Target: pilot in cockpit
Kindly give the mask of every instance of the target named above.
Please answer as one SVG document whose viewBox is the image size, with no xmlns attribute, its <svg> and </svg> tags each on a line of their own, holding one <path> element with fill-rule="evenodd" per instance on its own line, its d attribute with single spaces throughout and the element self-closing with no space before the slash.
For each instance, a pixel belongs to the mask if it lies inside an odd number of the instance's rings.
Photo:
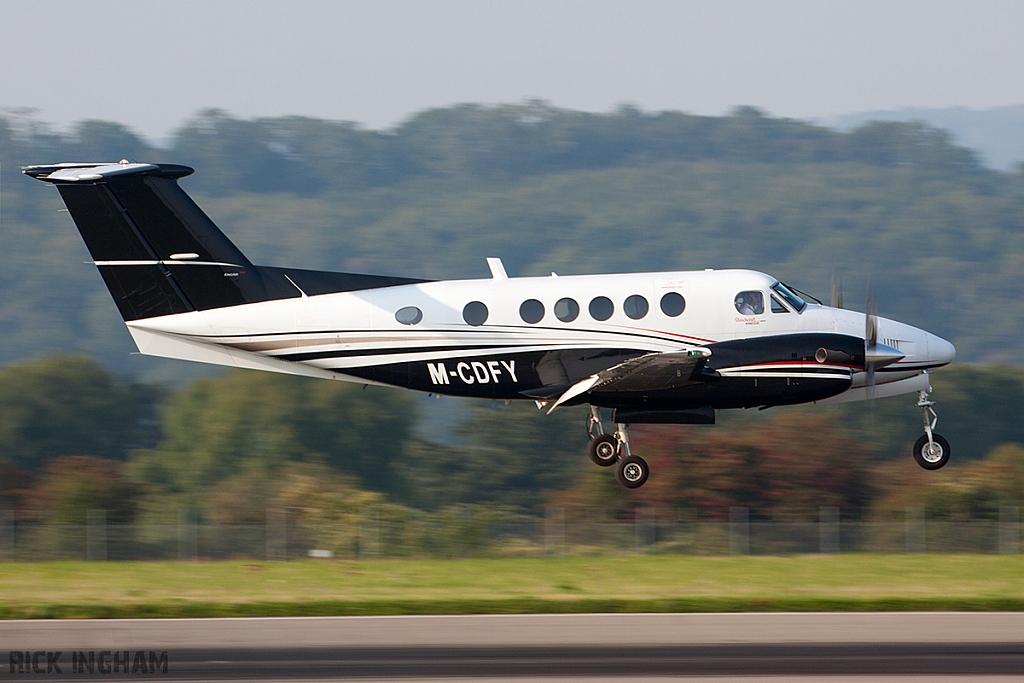
<svg viewBox="0 0 1024 683">
<path fill-rule="evenodd" d="M 761 293 L 756 291 L 745 291 L 736 295 L 734 302 L 736 310 L 742 315 L 760 315 L 764 310 L 763 299 Z"/>
</svg>

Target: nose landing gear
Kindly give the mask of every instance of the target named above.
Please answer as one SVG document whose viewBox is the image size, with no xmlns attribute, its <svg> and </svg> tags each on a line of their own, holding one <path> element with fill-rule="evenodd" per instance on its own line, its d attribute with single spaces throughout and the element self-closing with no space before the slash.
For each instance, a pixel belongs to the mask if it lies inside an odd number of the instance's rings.
<svg viewBox="0 0 1024 683">
<path fill-rule="evenodd" d="M 630 454 L 627 425 L 618 422 L 615 434 L 604 434 L 598 407 L 592 406 L 587 421 L 587 431 L 589 439 L 588 454 L 592 461 L 599 466 L 608 467 L 617 463 L 616 478 L 623 487 L 633 489 L 638 488 L 646 482 L 649 476 L 649 467 L 643 458 Z"/>
<path fill-rule="evenodd" d="M 922 409 L 925 434 L 918 439 L 914 447 L 914 458 L 918 465 L 927 470 L 936 470 L 942 468 L 949 460 L 951 452 L 948 440 L 933 431 L 937 421 L 937 415 L 933 408 L 936 402 L 929 400 L 930 385 L 928 389 L 919 391 L 919 399 L 916 405 Z"/>
</svg>

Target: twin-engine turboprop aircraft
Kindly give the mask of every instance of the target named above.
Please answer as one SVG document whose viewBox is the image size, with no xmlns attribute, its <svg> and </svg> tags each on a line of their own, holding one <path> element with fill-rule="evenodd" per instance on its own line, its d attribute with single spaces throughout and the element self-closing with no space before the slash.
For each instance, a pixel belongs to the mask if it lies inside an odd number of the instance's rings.
<svg viewBox="0 0 1024 683">
<path fill-rule="evenodd" d="M 823 305 L 761 272 L 734 270 L 508 278 L 499 259 L 489 259 L 490 280 L 437 281 L 252 265 L 176 183 L 194 170 L 177 164 L 116 163 L 71 163 L 25 167 L 23 173 L 57 186 L 137 346 L 143 354 L 325 378 L 402 387 L 436 394 L 506 400 L 533 400 L 550 411 L 562 406 L 588 404 L 589 456 L 600 466 L 616 466 L 617 479 L 628 488 L 640 487 L 649 477 L 647 462 L 630 452 L 627 425 L 642 423 L 714 424 L 717 410 L 859 400 L 917 392 L 926 431 L 914 447 L 915 460 L 926 469 L 939 469 L 949 460 L 949 443 L 935 431 L 928 370 L 951 363 L 956 351 L 949 341 L 897 321 Z M 610 409 L 615 432 L 603 433 L 600 409 Z"/>
</svg>

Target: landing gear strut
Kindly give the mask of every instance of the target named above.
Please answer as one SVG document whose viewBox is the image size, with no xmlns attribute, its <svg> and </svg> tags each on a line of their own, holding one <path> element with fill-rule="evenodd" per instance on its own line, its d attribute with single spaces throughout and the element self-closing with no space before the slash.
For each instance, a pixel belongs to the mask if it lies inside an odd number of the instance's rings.
<svg viewBox="0 0 1024 683">
<path fill-rule="evenodd" d="M 929 400 L 930 385 L 928 389 L 919 391 L 919 398 L 917 405 L 922 410 L 925 434 L 918 439 L 914 447 L 914 460 L 923 468 L 927 470 L 936 470 L 941 468 L 948 462 L 951 452 L 950 445 L 946 439 L 933 431 L 937 421 L 937 415 L 933 408 L 936 402 Z"/>
<path fill-rule="evenodd" d="M 588 454 L 592 461 L 603 468 L 618 463 L 616 478 L 624 487 L 632 489 L 639 488 L 648 480 L 649 468 L 645 460 L 630 453 L 627 424 L 617 423 L 615 434 L 604 434 L 598 407 L 592 406 L 588 416 L 587 430 L 590 441 L 588 445 Z"/>
</svg>

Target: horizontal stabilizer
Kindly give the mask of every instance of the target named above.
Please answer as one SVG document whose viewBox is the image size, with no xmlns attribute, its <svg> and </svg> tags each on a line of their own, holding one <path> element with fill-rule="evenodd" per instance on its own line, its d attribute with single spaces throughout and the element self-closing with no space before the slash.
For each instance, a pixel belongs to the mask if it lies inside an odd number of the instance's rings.
<svg viewBox="0 0 1024 683">
<path fill-rule="evenodd" d="M 165 177 L 175 179 L 189 175 L 195 171 L 186 165 L 134 163 L 123 160 L 116 163 L 62 163 L 50 165 L 41 165 L 22 167 L 22 173 L 46 182 L 56 183 L 65 182 L 75 183 L 84 182 L 93 182 L 118 176 L 133 175 L 148 175 Z"/>
</svg>

